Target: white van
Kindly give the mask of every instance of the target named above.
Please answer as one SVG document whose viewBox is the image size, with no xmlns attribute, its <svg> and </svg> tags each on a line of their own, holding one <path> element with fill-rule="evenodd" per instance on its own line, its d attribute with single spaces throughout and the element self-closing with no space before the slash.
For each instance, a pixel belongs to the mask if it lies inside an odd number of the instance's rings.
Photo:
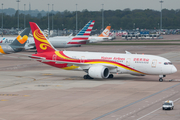
<svg viewBox="0 0 180 120">
<path fill-rule="evenodd" d="M 163 111 L 164 110 L 168 109 L 173 110 L 174 106 L 173 101 L 169 100 L 167 101 L 165 101 L 162 107 Z"/>
</svg>

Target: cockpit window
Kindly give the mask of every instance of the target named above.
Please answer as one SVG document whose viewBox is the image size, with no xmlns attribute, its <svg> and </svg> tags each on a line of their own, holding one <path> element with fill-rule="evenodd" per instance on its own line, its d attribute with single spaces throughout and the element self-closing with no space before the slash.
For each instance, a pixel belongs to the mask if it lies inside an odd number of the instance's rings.
<svg viewBox="0 0 180 120">
<path fill-rule="evenodd" d="M 172 63 L 170 62 L 165 62 L 164 65 L 172 65 Z"/>
</svg>

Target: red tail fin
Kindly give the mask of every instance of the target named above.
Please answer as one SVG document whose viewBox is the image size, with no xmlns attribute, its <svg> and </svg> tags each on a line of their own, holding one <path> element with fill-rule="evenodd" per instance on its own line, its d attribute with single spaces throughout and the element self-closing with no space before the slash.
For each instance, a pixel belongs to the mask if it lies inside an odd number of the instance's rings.
<svg viewBox="0 0 180 120">
<path fill-rule="evenodd" d="M 37 24 L 32 22 L 29 22 L 31 28 L 35 43 L 36 47 L 38 53 L 47 52 L 55 51 L 54 47 L 50 44 L 52 43 L 50 43 L 42 32 Z"/>
</svg>

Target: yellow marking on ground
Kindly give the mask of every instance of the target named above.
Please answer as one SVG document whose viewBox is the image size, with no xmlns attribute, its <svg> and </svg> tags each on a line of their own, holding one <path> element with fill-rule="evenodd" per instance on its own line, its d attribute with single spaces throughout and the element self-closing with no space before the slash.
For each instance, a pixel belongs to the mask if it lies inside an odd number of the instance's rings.
<svg viewBox="0 0 180 120">
<path fill-rule="evenodd" d="M 63 80 L 77 80 L 74 78 L 66 78 Z"/>
<path fill-rule="evenodd" d="M 29 97 L 29 95 L 24 95 L 24 97 Z"/>
<path fill-rule="evenodd" d="M 56 85 L 56 87 L 61 87 L 61 85 Z"/>
<path fill-rule="evenodd" d="M 4 99 L 3 99 L 1 100 L 0 101 L 9 101 Z"/>
</svg>

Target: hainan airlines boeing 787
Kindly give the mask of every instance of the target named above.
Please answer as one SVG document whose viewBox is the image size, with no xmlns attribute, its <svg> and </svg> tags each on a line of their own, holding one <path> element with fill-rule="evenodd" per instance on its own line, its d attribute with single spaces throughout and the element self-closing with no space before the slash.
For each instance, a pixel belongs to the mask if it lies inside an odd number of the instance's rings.
<svg viewBox="0 0 180 120">
<path fill-rule="evenodd" d="M 151 55 L 129 54 L 108 53 L 94 52 L 88 52 L 66 51 L 57 51 L 46 38 L 36 23 L 30 22 L 30 24 L 37 50 L 37 53 L 30 56 L 31 58 L 43 63 L 66 70 L 81 70 L 86 72 L 88 74 L 84 76 L 84 79 L 95 78 L 105 79 L 106 78 L 113 78 L 113 74 L 122 73 L 137 75 L 159 75 L 159 81 L 163 82 L 163 77 L 164 77 L 169 74 L 175 73 L 177 70 L 175 66 L 167 59 L 162 57 Z"/>
</svg>

